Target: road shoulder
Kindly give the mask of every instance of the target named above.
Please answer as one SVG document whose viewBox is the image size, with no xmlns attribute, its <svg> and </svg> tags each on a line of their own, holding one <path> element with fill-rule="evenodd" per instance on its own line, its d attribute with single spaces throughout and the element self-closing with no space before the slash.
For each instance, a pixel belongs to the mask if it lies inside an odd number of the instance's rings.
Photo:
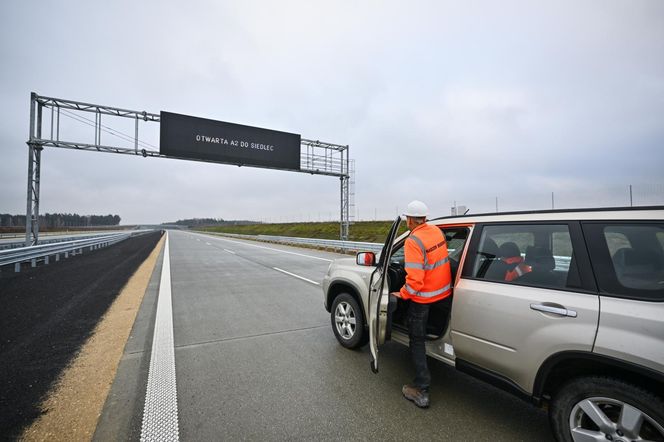
<svg viewBox="0 0 664 442">
<path fill-rule="evenodd" d="M 23 440 L 90 440 L 94 433 L 106 399 L 112 384 L 131 330 L 147 289 L 164 243 L 164 236 L 158 244 L 129 280 L 72 363 L 64 372 L 57 383 L 56 387 L 41 405 L 45 413 L 24 431 L 22 436 Z"/>
</svg>

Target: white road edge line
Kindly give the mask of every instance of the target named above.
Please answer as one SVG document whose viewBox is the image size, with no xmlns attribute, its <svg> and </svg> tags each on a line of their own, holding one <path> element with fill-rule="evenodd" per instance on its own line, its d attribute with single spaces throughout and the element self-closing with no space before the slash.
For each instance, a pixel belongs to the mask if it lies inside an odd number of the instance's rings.
<svg viewBox="0 0 664 442">
<path fill-rule="evenodd" d="M 140 441 L 179 441 L 179 436 L 176 378 L 174 351 L 172 302 L 169 239 L 168 233 L 166 233 L 161 275 L 151 354 Z"/>
<path fill-rule="evenodd" d="M 298 275 L 292 273 L 276 267 L 273 267 L 274 270 L 278 271 L 291 276 L 302 280 L 316 285 L 320 285 L 320 283 L 314 281 Z"/>
<path fill-rule="evenodd" d="M 206 245 L 211 245 L 211 243 L 207 242 L 206 241 Z"/>
<path fill-rule="evenodd" d="M 223 238 L 215 237 L 211 237 L 214 239 L 244 245 L 278 252 L 295 255 L 324 261 L 331 262 L 334 260 L 325 258 L 309 255 L 293 252 L 278 249 L 241 242 Z"/>
<path fill-rule="evenodd" d="M 235 256 L 236 252 L 232 251 L 233 250 L 223 249 L 225 251 L 231 254 L 234 254 Z"/>
</svg>

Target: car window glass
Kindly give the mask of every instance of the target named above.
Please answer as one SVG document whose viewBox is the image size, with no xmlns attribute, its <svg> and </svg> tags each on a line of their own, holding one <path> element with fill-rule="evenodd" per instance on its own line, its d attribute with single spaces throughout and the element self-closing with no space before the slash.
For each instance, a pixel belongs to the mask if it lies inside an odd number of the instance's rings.
<svg viewBox="0 0 664 442">
<path fill-rule="evenodd" d="M 463 252 L 464 247 L 468 236 L 468 229 L 464 227 L 460 228 L 448 228 L 443 230 L 446 239 L 449 257 L 454 260 L 459 261 Z"/>
<path fill-rule="evenodd" d="M 566 232 L 552 232 L 552 250 L 555 260 L 556 270 L 564 271 L 568 272 L 572 257 L 572 244 L 569 232 L 565 231 Z"/>
<path fill-rule="evenodd" d="M 402 243 L 396 246 L 395 245 L 395 250 L 394 250 L 390 259 L 391 264 L 392 263 L 404 265 L 404 248 L 403 246 L 404 244 L 402 241 Z"/>
<path fill-rule="evenodd" d="M 580 287 L 580 282 L 574 259 L 573 247 L 568 225 L 497 225 L 483 227 L 472 276 L 476 278 L 515 284 L 531 285 L 548 288 Z"/>
<path fill-rule="evenodd" d="M 664 235 L 664 226 L 646 225 L 612 225 L 604 227 L 603 234 L 609 253 L 614 274 L 618 284 L 604 284 L 617 294 L 622 294 L 632 289 L 659 292 L 664 291 L 664 247 L 662 239 Z"/>
<path fill-rule="evenodd" d="M 620 232 L 615 231 L 612 227 L 604 231 L 604 238 L 608 247 L 610 256 L 614 256 L 619 249 L 624 248 L 631 248 L 631 245 L 626 235 Z"/>
</svg>

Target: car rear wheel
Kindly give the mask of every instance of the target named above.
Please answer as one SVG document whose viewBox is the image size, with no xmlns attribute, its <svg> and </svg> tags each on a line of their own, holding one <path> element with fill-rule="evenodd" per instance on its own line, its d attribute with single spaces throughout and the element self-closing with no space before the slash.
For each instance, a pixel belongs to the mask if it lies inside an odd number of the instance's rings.
<svg viewBox="0 0 664 442">
<path fill-rule="evenodd" d="M 363 312 L 356 299 L 347 293 L 341 293 L 335 299 L 332 305 L 331 312 L 331 320 L 332 328 L 337 339 L 342 346 L 352 349 L 360 347 L 368 342 L 368 331 L 366 330 Z"/>
<path fill-rule="evenodd" d="M 614 378 L 598 377 L 585 377 L 573 380 L 564 385 L 553 397 L 549 413 L 551 425 L 557 440 L 567 442 L 603 441 L 624 442 L 640 440 L 659 441 L 664 442 L 664 403 L 662 399 L 641 388 Z"/>
</svg>

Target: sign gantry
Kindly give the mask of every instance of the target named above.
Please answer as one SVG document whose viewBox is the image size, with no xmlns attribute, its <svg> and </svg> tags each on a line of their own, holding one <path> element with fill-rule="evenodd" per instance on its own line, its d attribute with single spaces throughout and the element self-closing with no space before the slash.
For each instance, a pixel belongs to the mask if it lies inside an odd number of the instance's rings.
<svg viewBox="0 0 664 442">
<path fill-rule="evenodd" d="M 318 175 L 336 176 L 340 178 L 340 238 L 347 241 L 352 210 L 353 161 L 349 157 L 349 146 L 301 138 L 300 134 L 295 134 L 177 114 L 162 111 L 158 114 L 42 96 L 31 94 L 28 174 L 25 246 L 37 244 L 39 239 L 39 215 L 41 154 L 44 147 L 52 147 L 150 157 L 167 158 L 290 171 Z M 91 113 L 95 115 L 95 119 L 75 118 L 94 127 L 94 143 L 61 139 L 60 115 L 74 118 L 73 113 Z M 158 150 L 153 146 L 139 140 L 139 123 L 160 123 L 160 145 Z M 134 136 L 112 130 L 101 121 L 110 118 L 126 118 L 134 120 Z M 131 145 L 122 145 L 102 141 L 102 133 L 116 135 Z M 48 136 L 44 132 L 44 110 L 51 113 L 46 121 L 50 126 Z"/>
</svg>

